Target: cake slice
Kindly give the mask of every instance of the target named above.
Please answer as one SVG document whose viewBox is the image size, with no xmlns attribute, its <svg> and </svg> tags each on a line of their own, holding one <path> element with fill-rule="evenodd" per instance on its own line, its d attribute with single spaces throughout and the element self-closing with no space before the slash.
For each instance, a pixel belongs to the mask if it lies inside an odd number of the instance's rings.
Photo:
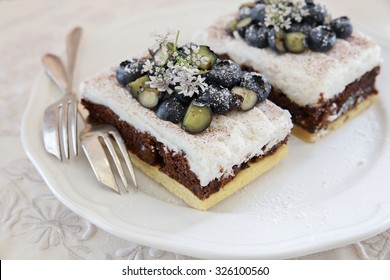
<svg viewBox="0 0 390 280">
<path fill-rule="evenodd" d="M 82 103 L 89 112 L 91 117 L 101 123 L 114 125 L 118 129 L 125 141 L 133 162 L 138 168 L 194 208 L 204 210 L 216 204 L 252 181 L 279 162 L 287 153 L 287 143 L 292 125 L 290 113 L 265 99 L 270 89 L 268 82 L 256 73 L 243 72 L 233 61 L 222 60 L 206 46 L 198 46 L 192 43 L 179 48 L 177 44 L 164 39 L 155 50 L 150 51 L 150 55 L 129 59 L 118 65 L 111 66 L 81 83 L 80 88 Z"/>
<path fill-rule="evenodd" d="M 217 53 L 233 60 L 250 71 L 256 71 L 268 78 L 273 87 L 269 99 L 281 107 L 290 111 L 294 125 L 293 133 L 307 141 L 313 142 L 339 126 L 369 106 L 375 101 L 378 92 L 374 84 L 381 65 L 380 47 L 368 37 L 358 31 L 354 31 L 350 20 L 346 17 L 331 19 L 324 5 L 312 1 L 286 0 L 269 0 L 243 4 L 238 12 L 219 19 L 206 30 L 202 30 L 195 36 L 195 40 L 210 45 Z"/>
</svg>

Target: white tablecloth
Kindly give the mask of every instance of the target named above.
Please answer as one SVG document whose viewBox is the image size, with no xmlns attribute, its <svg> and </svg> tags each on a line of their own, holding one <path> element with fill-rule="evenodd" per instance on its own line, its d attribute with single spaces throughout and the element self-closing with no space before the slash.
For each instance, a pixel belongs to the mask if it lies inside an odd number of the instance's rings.
<svg viewBox="0 0 390 280">
<path fill-rule="evenodd" d="M 129 17 L 140 11 L 171 5 L 185 5 L 186 1 L 172 0 L 126 1 L 122 0 L 74 1 L 21 0 L 0 0 L 0 145 L 1 149 L 0 168 L 0 259 L 185 259 L 190 257 L 143 246 L 116 237 L 96 227 L 92 223 L 69 210 L 54 197 L 23 150 L 20 138 L 20 126 L 24 109 L 27 103 L 35 79 L 42 68 L 40 60 L 45 52 L 61 53 L 64 49 L 64 38 L 67 32 L 77 24 L 83 26 L 85 32 L 93 32 L 121 17 Z M 377 33 L 380 40 L 385 43 L 390 42 L 390 4 L 388 0 L 366 1 L 328 1 L 330 10 L 337 10 L 337 14 L 353 16 L 360 23 L 364 22 L 366 28 Z M 390 259 L 390 229 L 367 240 L 344 247 L 304 257 L 302 259 Z"/>
</svg>

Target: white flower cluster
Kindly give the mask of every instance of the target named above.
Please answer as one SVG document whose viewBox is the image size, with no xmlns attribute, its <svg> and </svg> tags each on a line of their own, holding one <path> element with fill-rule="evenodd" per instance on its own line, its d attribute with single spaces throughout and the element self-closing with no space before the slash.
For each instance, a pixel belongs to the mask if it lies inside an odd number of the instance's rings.
<svg viewBox="0 0 390 280">
<path fill-rule="evenodd" d="M 183 52 L 179 52 L 176 48 L 176 44 L 174 44 L 174 50 L 170 60 L 166 65 L 161 67 L 157 66 L 153 60 L 147 60 L 143 68 L 143 72 L 148 74 L 150 81 L 146 82 L 151 88 L 154 88 L 161 92 L 166 92 L 170 95 L 173 91 L 173 89 L 180 94 L 191 97 L 194 95 L 206 90 L 208 86 L 204 78 L 200 75 L 201 73 L 198 67 L 201 64 L 205 64 L 209 62 L 209 58 L 202 56 L 199 52 L 199 46 L 194 45 L 190 45 L 190 47 L 184 47 Z M 160 48 L 168 53 L 169 49 L 168 42 L 168 35 L 159 35 L 158 39 L 159 47 Z"/>
<path fill-rule="evenodd" d="M 301 22 L 304 16 L 307 15 L 307 11 L 303 8 L 305 3 L 301 0 L 269 0 L 270 4 L 266 6 L 265 21 L 265 26 L 273 26 L 276 32 L 282 29 L 288 30 L 291 26 L 292 20 L 297 22 Z"/>
<path fill-rule="evenodd" d="M 302 18 L 308 14 L 307 10 L 304 9 L 304 2 L 302 1 L 295 1 L 293 5 L 291 5 L 291 15 L 290 13 L 291 18 L 295 20 L 296 22 L 300 22 L 304 19 Z"/>
<path fill-rule="evenodd" d="M 209 62 L 209 58 L 207 57 L 202 56 L 199 52 L 200 47 L 196 45 L 192 45 L 189 47 L 184 47 L 184 52 L 186 55 L 186 60 L 190 62 L 193 65 L 195 65 L 199 67 L 202 64 L 206 64 Z"/>
<path fill-rule="evenodd" d="M 160 67 L 156 66 L 150 71 L 149 72 L 149 77 L 150 81 L 146 82 L 151 88 L 154 88 L 161 92 L 168 92 L 170 95 L 173 91 L 170 87 L 174 79 L 174 76 L 170 68 L 167 69 L 163 67 Z"/>
<path fill-rule="evenodd" d="M 173 31 L 169 31 L 165 33 L 155 33 L 151 35 L 155 38 L 155 43 L 152 48 L 152 49 L 154 52 L 161 47 L 163 50 L 167 50 L 168 41 L 169 42 L 171 41 L 170 38 L 174 33 Z"/>
<path fill-rule="evenodd" d="M 197 94 L 199 94 L 201 90 L 202 92 L 206 90 L 208 86 L 205 82 L 205 78 L 204 78 L 200 75 L 195 75 L 193 71 L 194 70 L 188 69 L 185 67 L 180 67 L 177 76 L 177 81 L 179 85 L 175 86 L 175 90 L 180 94 L 184 95 L 185 96 L 192 96 L 196 93 Z"/>
</svg>

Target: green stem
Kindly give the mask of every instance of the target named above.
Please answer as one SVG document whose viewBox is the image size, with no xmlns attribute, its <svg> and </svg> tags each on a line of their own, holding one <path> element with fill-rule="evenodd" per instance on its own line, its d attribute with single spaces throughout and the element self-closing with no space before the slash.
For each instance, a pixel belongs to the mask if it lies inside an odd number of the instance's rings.
<svg viewBox="0 0 390 280">
<path fill-rule="evenodd" d="M 175 50 L 177 48 L 179 36 L 180 34 L 180 30 L 178 30 L 176 35 L 175 44 Z"/>
</svg>

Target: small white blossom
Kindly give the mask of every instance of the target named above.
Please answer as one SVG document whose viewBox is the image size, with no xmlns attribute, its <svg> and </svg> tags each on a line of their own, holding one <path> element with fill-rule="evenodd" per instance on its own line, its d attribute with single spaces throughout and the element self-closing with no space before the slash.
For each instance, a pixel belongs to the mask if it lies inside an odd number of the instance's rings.
<svg viewBox="0 0 390 280">
<path fill-rule="evenodd" d="M 169 55 L 170 42 L 168 38 L 170 34 L 161 34 L 156 36 L 156 42 L 161 55 L 167 54 L 169 59 L 165 66 L 158 66 L 152 61 L 146 61 L 142 71 L 149 74 L 150 81 L 145 83 L 151 87 L 161 92 L 167 92 L 171 95 L 173 86 L 177 92 L 185 96 L 192 96 L 206 90 L 208 85 L 205 82 L 205 78 L 199 75 L 200 71 L 198 68 L 201 64 L 205 64 L 209 63 L 209 58 L 201 55 L 199 46 L 194 44 L 186 45 L 180 52 L 176 48 L 176 43 L 173 44 L 173 53 Z"/>
<path fill-rule="evenodd" d="M 169 68 L 173 68 L 174 67 L 174 63 L 171 59 L 169 62 L 168 60 L 167 67 Z"/>
<path fill-rule="evenodd" d="M 199 53 L 200 47 L 196 45 L 193 44 L 191 47 L 192 52 L 195 53 Z"/>
<path fill-rule="evenodd" d="M 157 74 L 156 75 L 160 74 L 164 74 L 165 70 L 163 67 L 157 66 L 155 67 L 155 71 Z"/>
<path fill-rule="evenodd" d="M 200 49 L 201 48 L 197 45 L 194 44 L 189 47 L 185 47 L 183 51 L 186 56 L 185 59 L 191 64 L 198 67 L 202 64 L 207 64 L 210 60 L 208 57 L 204 56 L 203 56 L 199 53 Z"/>
<path fill-rule="evenodd" d="M 175 66 L 172 70 L 173 76 L 172 82 L 176 85 L 175 89 L 179 94 L 192 97 L 195 93 L 198 94 L 200 90 L 204 91 L 207 86 L 205 82 L 205 78 L 203 78 L 199 75 L 195 75 L 200 71 L 195 67 L 188 66 L 181 64 Z"/>
<path fill-rule="evenodd" d="M 199 89 L 200 88 L 203 93 L 208 87 L 208 84 L 205 82 L 206 78 L 204 78 L 200 75 L 197 75 L 197 77 L 195 81 L 194 80 L 196 87 L 197 85 Z"/>
<path fill-rule="evenodd" d="M 191 83 L 192 81 L 193 74 L 194 74 L 191 68 L 187 68 L 183 66 L 178 66 L 173 69 L 174 76 L 173 81 L 176 85 L 176 83 L 180 83 L 181 85 L 185 85 Z"/>
<path fill-rule="evenodd" d="M 153 74 L 154 62 L 153 62 L 150 60 L 146 60 L 142 70 L 142 72 L 147 73 Z"/>
<path fill-rule="evenodd" d="M 185 79 L 181 80 L 180 85 L 175 87 L 175 91 L 176 89 L 180 95 L 181 94 L 185 96 L 190 96 L 191 98 L 194 94 L 198 94 L 201 92 L 199 91 L 204 91 L 206 90 L 208 86 L 205 82 L 205 78 L 203 78 L 199 75 L 195 76 L 187 76 Z"/>
<path fill-rule="evenodd" d="M 304 8 L 304 4 L 302 1 L 298 1 L 294 3 L 294 4 L 291 8 L 291 18 L 295 20 L 297 22 L 301 22 L 303 18 L 303 17 L 308 15 L 308 11 L 305 9 Z"/>
<path fill-rule="evenodd" d="M 190 55 L 191 54 L 191 50 L 187 47 L 184 47 L 184 50 L 183 50 L 186 55 Z"/>
<path fill-rule="evenodd" d="M 145 83 L 151 87 L 149 88 L 153 88 L 156 89 L 161 92 L 165 92 L 172 93 L 172 89 L 170 87 L 174 77 L 169 69 L 165 70 L 164 68 L 156 67 L 156 76 L 150 75 L 149 76 L 150 81 L 149 81 Z"/>
<path fill-rule="evenodd" d="M 177 33 L 175 32 L 172 31 L 172 30 L 165 33 L 162 33 L 152 34 L 155 39 L 155 43 L 152 48 L 154 50 L 152 51 L 156 51 L 161 47 L 167 49 L 167 46 L 170 41 L 170 37 L 173 37 L 171 36 Z"/>
<path fill-rule="evenodd" d="M 275 31 L 279 31 L 281 29 L 289 30 L 293 20 L 297 22 L 301 22 L 304 16 L 307 15 L 307 11 L 304 10 L 304 2 L 301 0 L 270 0 L 270 4 L 266 6 L 265 15 L 265 25 L 274 27 Z"/>
</svg>

